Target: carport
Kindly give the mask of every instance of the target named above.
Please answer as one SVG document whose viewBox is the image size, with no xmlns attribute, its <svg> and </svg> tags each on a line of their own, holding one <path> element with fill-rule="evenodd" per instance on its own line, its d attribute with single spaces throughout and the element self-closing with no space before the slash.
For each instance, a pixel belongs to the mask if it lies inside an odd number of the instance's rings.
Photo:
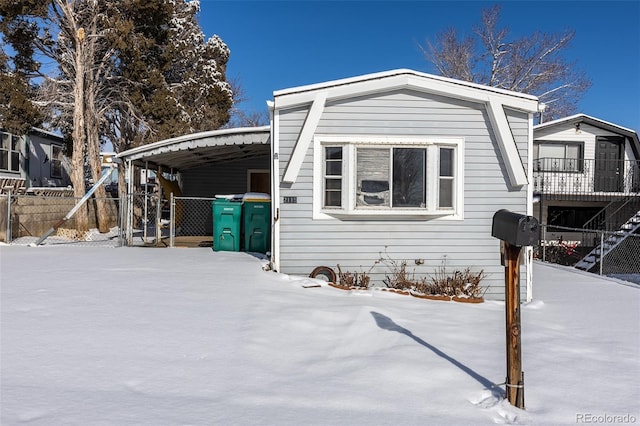
<svg viewBox="0 0 640 426">
<path fill-rule="evenodd" d="M 173 245 L 174 238 L 183 240 L 186 246 L 193 245 L 193 241 L 199 242 L 211 235 L 211 200 L 218 194 L 235 194 L 249 192 L 262 192 L 271 193 L 271 139 L 269 126 L 217 130 L 191 134 L 165 140 L 127 150 L 117 155 L 125 169 L 127 192 L 123 221 L 127 244 L 134 245 L 134 236 L 143 233 L 145 242 L 149 234 L 157 245 Z M 141 176 L 149 176 L 150 171 L 155 172 L 161 182 L 150 192 L 148 186 L 140 186 Z M 158 207 L 163 199 L 169 200 L 165 207 L 149 210 L 149 201 L 158 200 Z M 186 223 L 188 217 L 188 227 L 176 222 L 180 220 Z M 171 244 L 162 241 L 167 237 L 171 240 Z"/>
</svg>

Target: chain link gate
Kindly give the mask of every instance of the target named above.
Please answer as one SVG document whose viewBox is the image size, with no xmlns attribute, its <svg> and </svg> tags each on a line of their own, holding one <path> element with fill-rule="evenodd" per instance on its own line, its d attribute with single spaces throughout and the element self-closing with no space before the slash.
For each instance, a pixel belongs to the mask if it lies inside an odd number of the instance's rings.
<svg viewBox="0 0 640 426">
<path fill-rule="evenodd" d="M 213 244 L 213 228 L 212 203 L 216 198 L 196 197 L 175 197 L 172 195 L 170 203 L 169 246 L 174 247 L 178 245 L 191 247 L 195 246 L 202 247 L 211 247 Z"/>
<path fill-rule="evenodd" d="M 128 209 L 122 209 L 128 212 L 127 223 L 127 228 L 129 232 L 127 236 L 128 244 L 132 246 L 150 246 L 163 244 L 163 238 L 168 238 L 169 209 L 165 201 L 159 197 L 157 193 L 145 192 L 147 193 L 135 193 L 127 195 L 128 203 Z"/>
</svg>

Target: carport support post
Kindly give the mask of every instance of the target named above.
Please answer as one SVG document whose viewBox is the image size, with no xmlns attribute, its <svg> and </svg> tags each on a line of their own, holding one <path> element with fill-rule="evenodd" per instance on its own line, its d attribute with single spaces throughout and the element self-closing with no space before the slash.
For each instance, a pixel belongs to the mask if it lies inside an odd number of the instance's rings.
<svg viewBox="0 0 640 426">
<path fill-rule="evenodd" d="M 524 385 L 522 369 L 521 348 L 521 332 L 519 274 L 519 264 L 521 251 L 521 247 L 513 245 L 503 240 L 503 244 L 505 259 L 505 299 L 506 321 L 506 362 L 507 366 L 506 391 L 508 401 L 513 405 L 524 410 Z"/>
<path fill-rule="evenodd" d="M 6 244 L 11 243 L 12 238 L 11 233 L 12 228 L 11 219 L 11 210 L 12 192 L 11 188 L 8 189 L 7 198 L 7 212 L 6 229 L 5 240 Z"/>
<path fill-rule="evenodd" d="M 173 192 L 171 192 L 170 195 L 170 208 L 169 215 L 170 213 L 169 224 L 170 242 L 170 246 L 172 249 L 175 245 L 175 219 L 174 221 L 175 215 L 175 201 Z"/>
</svg>

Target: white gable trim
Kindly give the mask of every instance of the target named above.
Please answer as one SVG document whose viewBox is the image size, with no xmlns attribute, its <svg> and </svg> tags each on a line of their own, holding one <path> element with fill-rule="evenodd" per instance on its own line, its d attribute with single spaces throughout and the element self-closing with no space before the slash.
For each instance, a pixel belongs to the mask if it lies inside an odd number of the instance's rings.
<svg viewBox="0 0 640 426">
<path fill-rule="evenodd" d="M 328 100 L 334 100 L 404 88 L 480 103 L 486 103 L 490 97 L 500 100 L 503 104 L 515 109 L 531 112 L 537 112 L 537 99 L 529 97 L 521 97 L 499 92 L 471 87 L 465 84 L 459 84 L 412 75 L 394 75 L 382 80 L 378 79 L 357 81 L 352 83 L 339 85 L 323 88 L 321 92 L 326 94 Z M 302 91 L 278 95 L 277 91 L 275 104 L 278 109 L 289 108 L 313 102 L 318 92 L 314 90 L 300 90 Z"/>
<path fill-rule="evenodd" d="M 311 103 L 311 107 L 284 175 L 283 182 L 291 183 L 295 181 L 327 101 L 405 88 L 443 96 L 456 99 L 460 99 L 485 105 L 488 111 L 492 127 L 498 141 L 499 148 L 503 157 L 511 185 L 518 187 L 528 184 L 527 176 L 503 108 L 505 107 L 530 113 L 538 112 L 538 99 L 533 96 L 417 72 L 409 70 L 397 70 L 306 86 L 274 92 L 275 108 L 279 110 Z"/>
<path fill-rule="evenodd" d="M 323 112 L 327 97 L 327 91 L 323 91 L 313 94 L 315 95 L 304 124 L 291 156 L 283 177 L 283 182 L 292 183 L 296 180 L 308 149 Z"/>
<path fill-rule="evenodd" d="M 504 110 L 504 105 L 497 99 L 490 97 L 486 105 L 499 148 L 504 160 L 506 169 L 511 185 L 518 187 L 528 184 L 527 176 L 523 165 Z"/>
<path fill-rule="evenodd" d="M 447 78 L 406 69 L 401 69 L 384 72 L 369 74 L 361 76 L 292 88 L 274 92 L 275 104 L 276 108 L 285 108 L 311 102 L 318 91 L 327 91 L 329 99 L 352 96 L 372 92 L 379 92 L 396 88 L 407 87 L 434 93 L 441 93 L 450 97 L 457 97 L 482 102 L 486 101 L 486 96 L 491 95 L 505 98 L 504 103 L 514 108 L 532 112 L 536 112 L 538 108 L 538 99 L 534 96 L 464 81 Z"/>
</svg>

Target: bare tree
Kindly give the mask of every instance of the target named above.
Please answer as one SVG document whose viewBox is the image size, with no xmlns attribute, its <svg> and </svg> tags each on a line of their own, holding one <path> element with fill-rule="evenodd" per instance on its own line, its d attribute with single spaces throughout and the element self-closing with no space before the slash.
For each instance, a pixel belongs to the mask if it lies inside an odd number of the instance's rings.
<svg viewBox="0 0 640 426">
<path fill-rule="evenodd" d="M 508 39 L 509 32 L 507 28 L 499 28 L 500 6 L 495 6 L 483 10 L 481 26 L 473 28 L 473 35 L 460 39 L 456 30 L 450 28 L 438 34 L 433 42 L 428 40 L 421 48 L 424 55 L 435 67 L 438 73 L 444 76 L 513 91 L 536 95 L 547 107 L 541 121 L 546 121 L 562 117 L 576 112 L 578 102 L 591 85 L 591 81 L 575 64 L 564 59 L 562 54 L 574 37 L 575 31 L 567 31 L 556 34 L 550 34 L 539 32 L 513 40 Z"/>
<path fill-rule="evenodd" d="M 266 101 L 265 104 L 265 109 L 258 111 L 252 110 L 248 111 L 240 107 L 241 105 L 249 100 L 242 85 L 241 81 L 237 78 L 233 78 L 229 80 L 233 95 L 233 105 L 230 111 L 230 118 L 225 127 L 227 128 L 250 127 L 256 127 L 268 125 L 270 120 L 269 113 L 266 107 Z"/>
</svg>

